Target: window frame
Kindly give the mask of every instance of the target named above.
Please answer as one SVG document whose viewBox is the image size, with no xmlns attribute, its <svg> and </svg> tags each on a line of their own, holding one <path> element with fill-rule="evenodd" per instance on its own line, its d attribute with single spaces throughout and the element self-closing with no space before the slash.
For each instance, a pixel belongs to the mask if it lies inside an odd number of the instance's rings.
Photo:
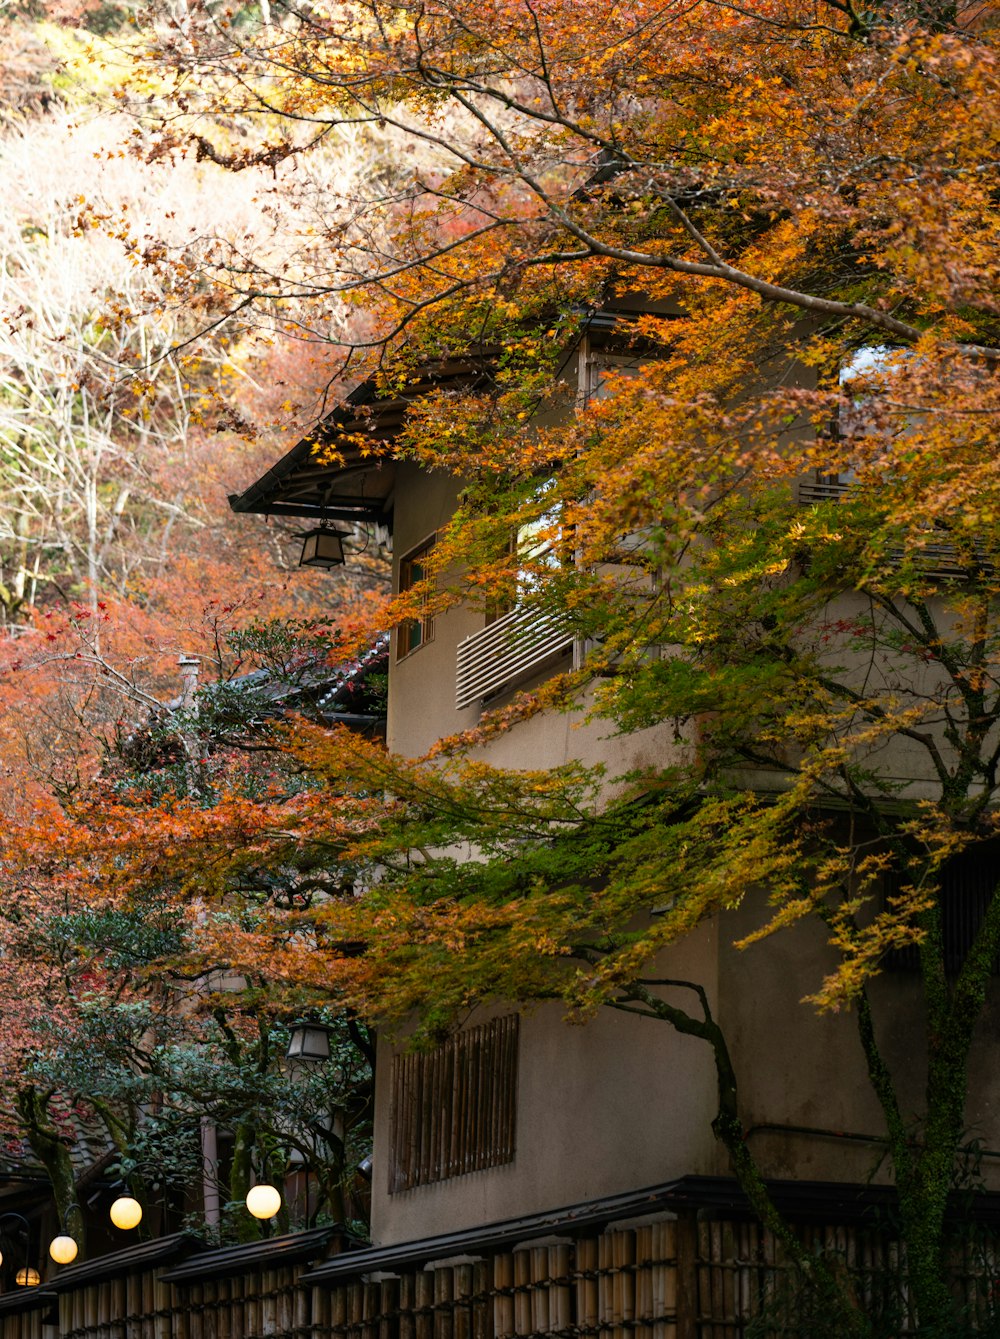
<svg viewBox="0 0 1000 1339">
<path fill-rule="evenodd" d="M 398 625 L 395 632 L 395 659 L 397 663 L 407 658 L 434 640 L 435 622 L 433 615 L 426 613 L 420 618 L 407 618 Z M 400 558 L 399 564 L 398 593 L 402 595 L 427 578 L 426 567 L 421 565 L 421 561 L 434 549 L 437 536 L 435 532 Z M 411 640 L 417 630 L 420 634 L 416 641 Z M 420 568 L 419 575 L 414 575 L 414 568 Z M 428 596 L 423 598 L 426 605 Z"/>
</svg>

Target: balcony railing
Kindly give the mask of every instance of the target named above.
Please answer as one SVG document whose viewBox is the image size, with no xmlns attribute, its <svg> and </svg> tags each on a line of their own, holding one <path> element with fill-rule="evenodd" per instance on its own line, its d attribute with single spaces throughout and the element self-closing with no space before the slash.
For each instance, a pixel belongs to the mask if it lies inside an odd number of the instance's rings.
<svg viewBox="0 0 1000 1339">
<path fill-rule="evenodd" d="M 457 648 L 456 707 L 461 709 L 510 687 L 555 657 L 571 650 L 574 638 L 556 614 L 516 608 L 462 641 Z"/>
<path fill-rule="evenodd" d="M 946 542 L 921 544 L 919 551 L 919 567 L 924 576 L 948 578 L 966 581 L 974 574 L 991 575 L 995 572 L 994 566 L 987 558 L 980 545 L 976 544 L 974 560 L 962 559 L 953 544 Z M 847 496 L 853 485 L 852 479 L 845 475 L 829 475 L 802 481 L 798 485 L 797 497 L 799 504 L 805 506 L 830 501 L 838 501 Z M 889 549 L 888 556 L 895 561 L 902 561 L 903 549 Z"/>
<path fill-rule="evenodd" d="M 826 501 L 839 501 L 850 489 L 850 483 L 846 476 L 827 475 L 800 481 L 797 492 L 798 500 L 801 505 L 811 505 Z"/>
</svg>

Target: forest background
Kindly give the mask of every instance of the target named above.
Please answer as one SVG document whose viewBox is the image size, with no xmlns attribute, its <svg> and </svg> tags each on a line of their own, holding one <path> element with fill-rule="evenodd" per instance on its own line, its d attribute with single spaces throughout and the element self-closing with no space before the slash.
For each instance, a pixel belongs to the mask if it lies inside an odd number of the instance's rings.
<svg viewBox="0 0 1000 1339">
<path fill-rule="evenodd" d="M 175 791 L 206 805 L 221 785 L 258 795 L 274 782 L 275 764 L 264 723 L 282 686 L 303 708 L 302 683 L 334 693 L 338 679 L 331 629 L 349 627 L 386 582 L 385 557 L 368 536 L 357 536 L 350 567 L 328 575 L 300 569 L 295 526 L 231 515 L 226 501 L 316 420 L 330 388 L 330 357 L 263 324 L 197 341 L 211 317 L 198 301 L 172 302 L 173 290 L 219 246 L 234 245 L 270 265 L 294 248 L 302 198 L 372 171 L 372 156 L 351 136 L 296 175 L 297 192 L 263 166 L 233 178 L 212 161 L 144 161 L 135 151 L 136 120 L 115 107 L 138 50 L 132 12 L 113 6 L 6 8 L 0 28 L 0 168 L 5 182 L 0 217 L 0 749 L 3 822 L 20 858 L 74 800 L 99 788 L 137 807 Z M 60 1226 L 84 1244 L 86 1219 L 125 1183 L 148 1200 L 144 1231 L 192 1216 L 202 1230 L 240 1236 L 259 1230 L 241 1205 L 254 1176 L 267 1177 L 272 1157 L 315 1168 L 311 1188 L 280 1220 L 364 1215 L 363 1201 L 345 1202 L 344 1189 L 368 1148 L 370 1055 L 364 1030 L 336 1022 L 330 1064 L 289 1070 L 283 1059 L 297 1000 L 271 1001 L 266 973 L 221 974 L 192 953 L 185 918 L 151 886 L 142 904 L 122 911 L 86 898 L 44 861 L 7 880 L 0 916 L 0 1162 L 15 1178 L 37 1172 L 54 1186 Z M 194 1202 L 171 1196 L 170 1186 L 194 1187 Z M 170 251 L 169 272 L 152 261 Z"/>
</svg>

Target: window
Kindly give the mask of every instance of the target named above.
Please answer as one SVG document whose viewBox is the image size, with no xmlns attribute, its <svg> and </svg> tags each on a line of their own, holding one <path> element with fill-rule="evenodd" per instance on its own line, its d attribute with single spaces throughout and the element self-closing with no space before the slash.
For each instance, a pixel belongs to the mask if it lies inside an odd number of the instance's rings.
<svg viewBox="0 0 1000 1339">
<path fill-rule="evenodd" d="M 561 565 L 560 549 L 563 539 L 561 502 L 554 501 L 535 519 L 520 526 L 515 537 L 515 553 L 522 566 L 518 578 L 519 593 L 536 589 L 540 583 L 542 573 L 558 570 Z M 553 491 L 554 480 L 548 482 L 537 490 L 536 497 L 544 498 L 545 494 Z"/>
<path fill-rule="evenodd" d="M 1000 843 L 992 841 L 980 844 L 960 853 L 945 864 L 940 875 L 940 898 L 945 971 L 951 974 L 959 973 L 984 918 L 1000 879 Z M 915 944 L 891 951 L 886 955 L 885 966 L 889 970 L 914 971 L 919 969 L 919 949 Z M 885 896 L 890 896 L 898 885 L 897 877 L 889 875 L 886 879 Z M 1000 975 L 1000 961 L 995 959 L 990 970 L 994 976 Z"/>
<path fill-rule="evenodd" d="M 633 377 L 640 371 L 640 363 L 636 357 L 624 354 L 615 354 L 603 352 L 591 353 L 586 343 L 581 349 L 578 377 L 578 404 L 584 406 L 596 400 L 608 399 L 617 387 L 617 379 Z"/>
<path fill-rule="evenodd" d="M 838 381 L 842 396 L 837 421 L 838 437 L 847 440 L 865 435 L 880 428 L 878 402 L 885 389 L 886 380 L 892 376 L 900 358 L 907 356 L 907 351 L 881 346 L 864 346 L 854 351 L 839 370 Z"/>
<path fill-rule="evenodd" d="M 459 1033 L 429 1053 L 401 1054 L 393 1058 L 389 1191 L 395 1193 L 512 1161 L 515 1153 L 515 1134 L 519 1016 L 510 1015 Z"/>
<path fill-rule="evenodd" d="M 882 345 L 860 347 L 851 353 L 839 369 L 838 382 L 841 394 L 840 406 L 831 425 L 830 436 L 842 442 L 878 433 L 888 441 L 897 434 L 887 427 L 879 410 L 879 402 L 884 396 L 886 385 L 905 359 L 912 357 L 911 351 Z M 800 486 L 799 499 L 806 504 L 839 498 L 856 480 L 855 468 L 847 465 L 837 472 L 817 471 L 815 479 Z"/>
<path fill-rule="evenodd" d="M 397 660 L 401 659 L 433 639 L 434 621 L 428 613 L 422 617 L 406 619 L 397 630 Z M 400 563 L 399 590 L 402 595 L 428 578 L 427 559 L 435 542 L 431 539 L 402 559 Z"/>
<path fill-rule="evenodd" d="M 556 488 L 556 479 L 549 478 L 538 483 L 531 496 L 532 505 L 548 503 L 540 515 L 518 526 L 509 538 L 509 552 L 519 563 L 515 601 L 498 603 L 487 611 L 487 625 L 513 611 L 522 597 L 538 589 L 545 573 L 558 570 L 561 565 L 560 549 L 563 537 L 561 521 L 562 505 L 558 500 L 549 501 Z"/>
<path fill-rule="evenodd" d="M 556 479 L 538 480 L 530 499 L 531 510 L 539 513 L 519 526 L 510 538 L 510 549 L 518 568 L 513 602 L 499 602 L 486 611 L 486 626 L 458 643 L 456 662 L 456 708 L 461 710 L 507 691 L 554 664 L 572 650 L 573 638 L 565 619 L 559 613 L 540 607 L 536 597 L 550 574 L 557 574 L 566 558 L 568 545 L 562 525 L 562 505 L 556 495 Z"/>
</svg>

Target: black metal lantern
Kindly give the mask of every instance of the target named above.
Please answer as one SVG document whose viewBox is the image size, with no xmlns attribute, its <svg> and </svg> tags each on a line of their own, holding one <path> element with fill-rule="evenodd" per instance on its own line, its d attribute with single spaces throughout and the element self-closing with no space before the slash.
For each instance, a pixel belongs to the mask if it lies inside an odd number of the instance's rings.
<svg viewBox="0 0 1000 1339">
<path fill-rule="evenodd" d="M 326 569 L 345 564 L 345 558 L 342 532 L 331 527 L 321 526 L 302 535 L 303 546 L 299 565 Z"/>
<path fill-rule="evenodd" d="M 0 1229 L 8 1219 L 15 1219 L 23 1226 L 25 1243 L 24 1248 L 24 1265 L 17 1272 L 14 1280 L 19 1287 L 35 1287 L 40 1283 L 40 1276 L 38 1271 L 29 1264 L 30 1254 L 31 1229 L 27 1219 L 22 1214 L 11 1211 L 0 1214 Z M 0 1264 L 3 1264 L 3 1255 L 0 1251 Z"/>
<path fill-rule="evenodd" d="M 291 1029 L 286 1058 L 293 1060 L 320 1061 L 329 1060 L 331 1052 L 330 1045 L 330 1029 L 326 1024 L 305 1021 L 294 1024 Z"/>
</svg>

